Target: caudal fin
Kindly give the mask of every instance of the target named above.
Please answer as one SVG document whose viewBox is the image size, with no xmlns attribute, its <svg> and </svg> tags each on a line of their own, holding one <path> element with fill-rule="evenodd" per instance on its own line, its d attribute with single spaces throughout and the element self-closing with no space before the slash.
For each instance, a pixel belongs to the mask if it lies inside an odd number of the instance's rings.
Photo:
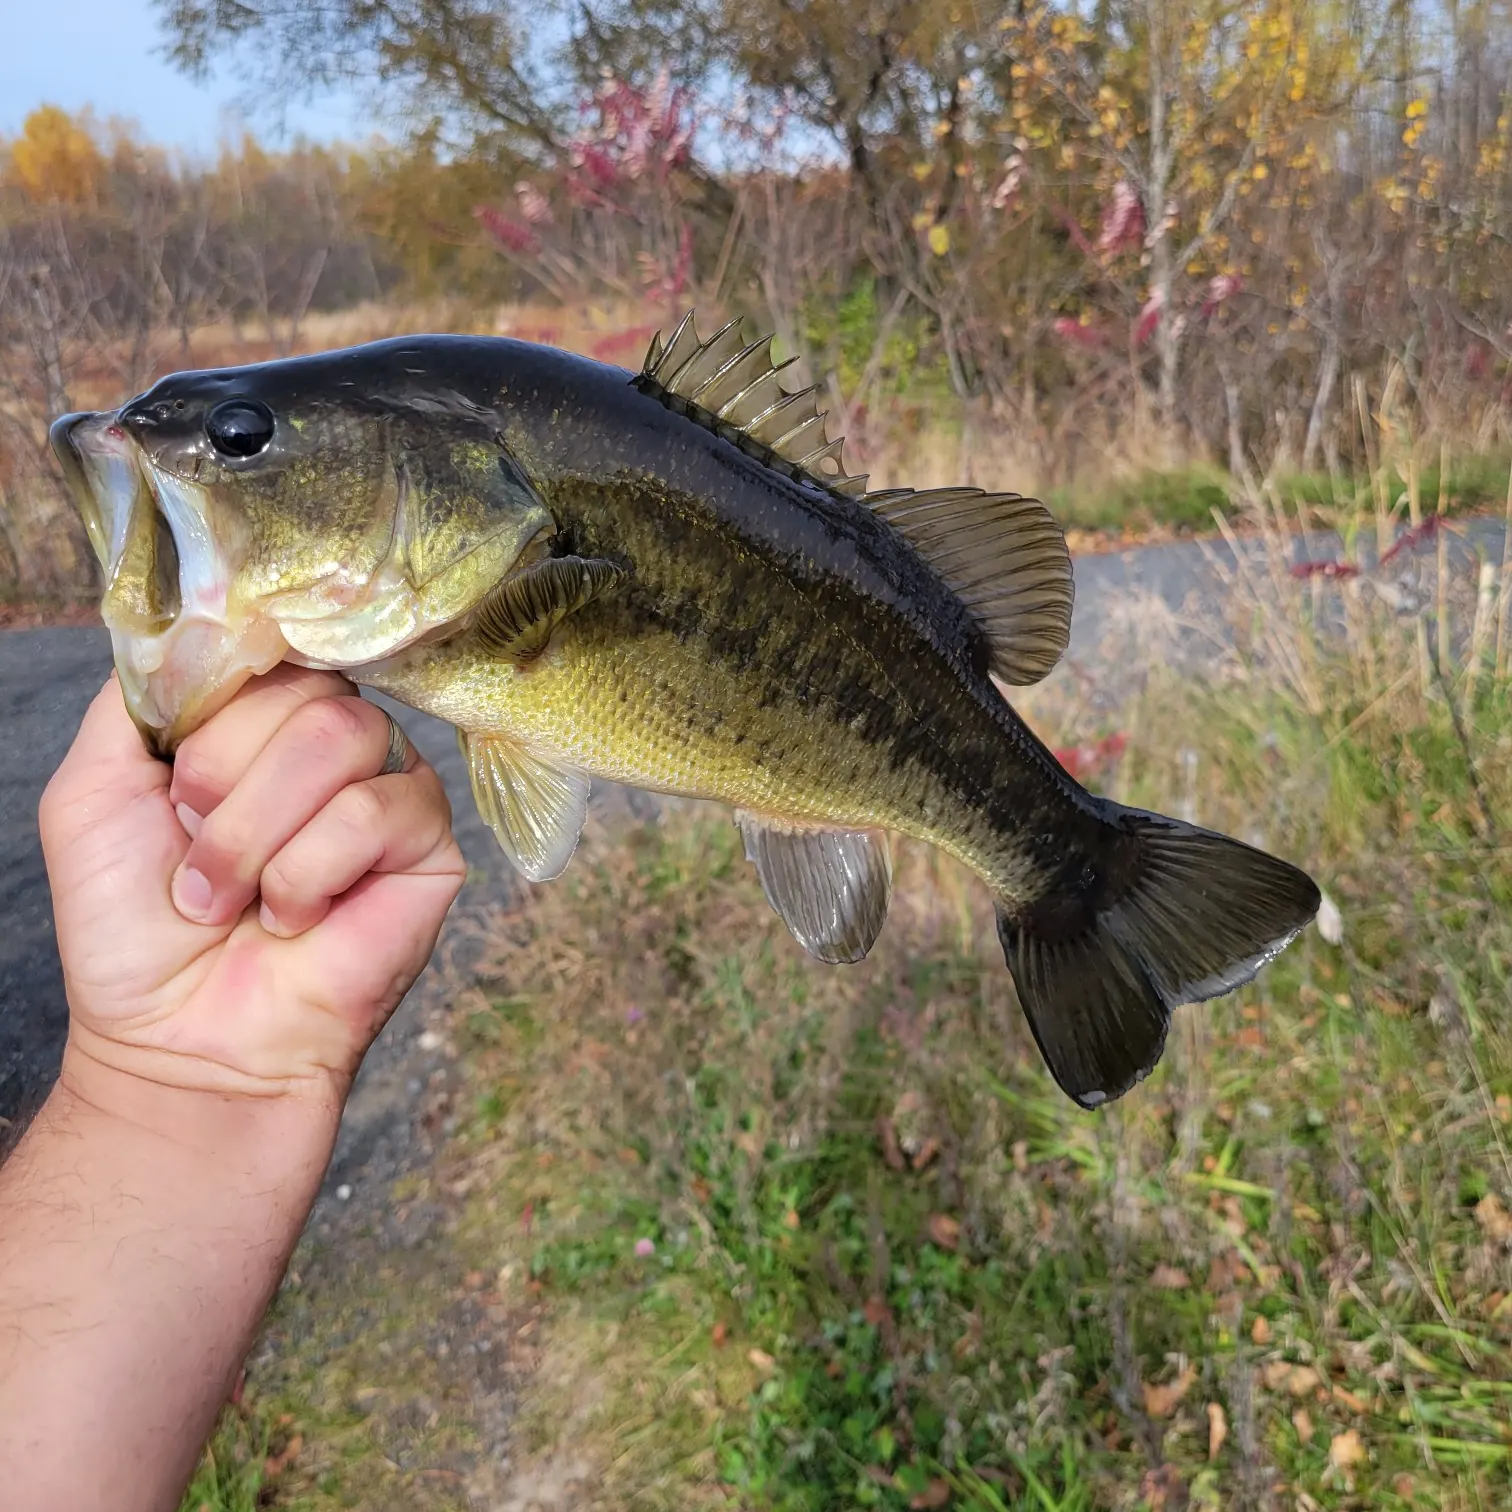
<svg viewBox="0 0 1512 1512">
<path fill-rule="evenodd" d="M 999 907 L 998 930 L 1019 998 L 1042 1054 L 1060 1087 L 1086 1108 L 1120 1097 L 1154 1068 L 1162 1054 L 1172 1011 L 1179 1004 L 1217 997 L 1252 979 L 1313 918 L 1321 900 L 1316 884 L 1301 870 L 1253 847 L 1176 820 L 1108 803 L 1097 843 L 1071 883 L 1022 908 Z"/>
</svg>

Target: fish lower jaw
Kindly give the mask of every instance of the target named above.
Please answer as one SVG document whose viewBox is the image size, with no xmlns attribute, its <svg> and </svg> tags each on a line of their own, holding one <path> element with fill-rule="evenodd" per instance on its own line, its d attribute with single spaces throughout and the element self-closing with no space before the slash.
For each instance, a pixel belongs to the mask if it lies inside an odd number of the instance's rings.
<svg viewBox="0 0 1512 1512">
<path fill-rule="evenodd" d="M 276 625 L 256 618 L 238 626 L 217 619 L 182 616 L 162 633 L 153 635 L 111 628 L 115 664 L 128 710 L 150 746 L 160 755 L 170 755 L 177 745 L 227 703 L 249 678 L 266 673 L 285 658 L 288 647 Z"/>
</svg>

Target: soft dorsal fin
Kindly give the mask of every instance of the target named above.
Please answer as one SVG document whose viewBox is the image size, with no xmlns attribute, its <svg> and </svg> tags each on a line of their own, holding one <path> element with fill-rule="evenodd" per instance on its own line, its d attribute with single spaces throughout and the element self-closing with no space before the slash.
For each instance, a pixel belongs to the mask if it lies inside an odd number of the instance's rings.
<svg viewBox="0 0 1512 1512">
<path fill-rule="evenodd" d="M 1008 493 L 988 493 L 972 487 L 919 491 L 901 489 L 868 493 L 861 500 L 902 534 L 957 595 L 986 635 L 990 648 L 990 672 L 1006 683 L 1023 686 L 1040 680 L 1054 667 L 1069 642 L 1074 589 L 1071 561 L 1062 529 L 1041 501 Z"/>
<path fill-rule="evenodd" d="M 865 487 L 864 476 L 847 476 L 841 454 L 843 442 L 826 438 L 825 413 L 817 404 L 818 385 L 789 393 L 778 376 L 796 358 L 777 365 L 772 358 L 770 336 L 745 344 L 737 317 L 706 340 L 700 339 L 690 310 L 664 345 L 659 332 L 653 339 L 635 384 L 660 397 L 673 409 L 700 421 L 760 460 L 782 472 L 846 494 L 858 495 Z"/>
<path fill-rule="evenodd" d="M 588 777 L 573 769 L 548 764 L 503 736 L 458 730 L 458 737 L 480 815 L 490 826 L 512 865 L 531 882 L 549 881 L 559 875 L 570 860 L 585 821 L 590 786 Z"/>
<path fill-rule="evenodd" d="M 624 579 L 628 569 L 608 559 L 569 556 L 542 560 L 504 581 L 484 599 L 475 612 L 471 630 L 491 653 L 518 661 L 528 661 L 540 655 L 560 621 Z"/>
<path fill-rule="evenodd" d="M 747 857 L 755 863 L 767 899 L 797 940 L 809 953 L 830 964 L 852 964 L 866 956 L 886 919 L 891 889 L 891 861 L 887 838 L 882 832 L 804 827 L 745 811 L 737 811 L 735 818 L 744 838 Z"/>
</svg>

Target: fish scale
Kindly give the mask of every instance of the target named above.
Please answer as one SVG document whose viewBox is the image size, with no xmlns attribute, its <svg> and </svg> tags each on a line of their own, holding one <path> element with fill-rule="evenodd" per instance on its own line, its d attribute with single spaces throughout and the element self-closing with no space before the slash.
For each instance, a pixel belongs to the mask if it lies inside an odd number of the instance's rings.
<svg viewBox="0 0 1512 1512">
<path fill-rule="evenodd" d="M 862 959 L 884 924 L 891 887 L 890 832 L 927 840 L 978 873 L 992 892 L 1005 960 L 1038 1045 L 1061 1088 L 1088 1108 L 1123 1094 L 1158 1063 L 1174 1009 L 1249 981 L 1315 914 L 1319 892 L 1299 868 L 1221 835 L 1092 795 L 1065 773 L 1000 692 L 1045 677 L 1068 642 L 1074 583 L 1063 534 L 1043 504 L 1015 493 L 966 488 L 865 492 L 810 389 L 787 392 L 767 341 L 745 342 L 737 321 L 702 341 L 690 316 L 633 373 L 505 338 L 414 337 L 241 369 L 174 375 L 113 413 L 59 419 L 52 438 L 110 583 L 104 602 L 130 707 L 148 742 L 163 755 L 280 655 L 331 668 L 457 725 L 480 811 L 523 876 L 546 881 L 569 864 L 594 776 L 731 805 L 768 899 L 806 950 L 827 963 Z"/>
</svg>

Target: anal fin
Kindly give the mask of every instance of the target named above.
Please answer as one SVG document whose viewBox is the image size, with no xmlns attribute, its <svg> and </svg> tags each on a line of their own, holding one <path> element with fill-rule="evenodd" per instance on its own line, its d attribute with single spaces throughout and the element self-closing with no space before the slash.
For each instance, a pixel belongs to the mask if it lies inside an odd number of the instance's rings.
<svg viewBox="0 0 1512 1512">
<path fill-rule="evenodd" d="M 547 763 L 506 738 L 484 733 L 458 731 L 459 743 L 468 766 L 474 797 L 481 816 L 488 823 L 513 866 L 531 882 L 552 880 L 564 870 L 576 846 L 585 820 L 590 784 L 583 772 Z"/>
<path fill-rule="evenodd" d="M 737 811 L 735 818 L 744 838 L 747 857 L 755 863 L 766 897 L 796 939 L 809 953 L 830 964 L 855 963 L 867 954 L 885 922 L 891 892 L 891 860 L 887 838 L 882 832 L 800 827 L 745 811 Z"/>
</svg>

